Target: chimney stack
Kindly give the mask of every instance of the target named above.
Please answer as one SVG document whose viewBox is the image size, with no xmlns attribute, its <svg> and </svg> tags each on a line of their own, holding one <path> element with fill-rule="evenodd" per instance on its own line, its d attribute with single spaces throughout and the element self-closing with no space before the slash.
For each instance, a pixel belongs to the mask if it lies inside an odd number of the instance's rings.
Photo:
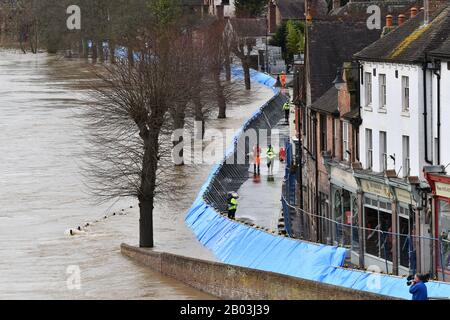
<svg viewBox="0 0 450 320">
<path fill-rule="evenodd" d="M 308 6 L 306 15 L 306 19 L 307 23 L 311 23 L 312 22 L 312 18 L 310 6 Z"/>
<path fill-rule="evenodd" d="M 224 5 L 216 5 L 216 14 L 219 20 L 223 20 L 224 18 Z"/>
<path fill-rule="evenodd" d="M 332 5 L 332 10 L 335 10 L 341 7 L 341 0 L 333 0 Z"/>
<path fill-rule="evenodd" d="M 410 10 L 410 17 L 412 18 L 416 16 L 418 12 L 418 9 L 416 7 L 412 7 Z"/>
<path fill-rule="evenodd" d="M 398 26 L 400 26 L 405 22 L 406 16 L 404 14 L 400 14 L 398 17 Z"/>
</svg>

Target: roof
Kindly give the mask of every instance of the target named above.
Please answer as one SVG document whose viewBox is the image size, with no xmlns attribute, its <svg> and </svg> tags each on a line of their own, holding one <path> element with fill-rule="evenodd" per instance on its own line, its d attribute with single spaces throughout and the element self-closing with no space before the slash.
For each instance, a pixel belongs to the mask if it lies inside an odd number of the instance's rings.
<svg viewBox="0 0 450 320">
<path fill-rule="evenodd" d="M 436 49 L 431 51 L 430 54 L 431 56 L 447 58 L 450 58 L 450 37 L 445 41 L 444 41 L 442 45 Z"/>
<path fill-rule="evenodd" d="M 229 20 L 231 25 L 233 29 L 239 36 L 244 37 L 256 37 L 265 36 L 267 32 L 267 26 L 265 18 L 233 18 Z"/>
<path fill-rule="evenodd" d="M 283 20 L 293 20 L 304 19 L 306 18 L 305 11 L 305 0 L 276 0 L 276 4 L 280 12 L 280 14 Z M 328 14 L 328 8 L 326 0 L 317 0 L 310 3 L 311 13 L 314 16 L 322 16 Z"/>
<path fill-rule="evenodd" d="M 384 17 L 389 14 L 393 15 L 394 17 L 401 13 L 409 15 L 410 8 L 414 6 L 418 8 L 422 7 L 420 0 L 387 0 L 363 1 L 355 1 L 349 2 L 345 5 L 331 11 L 330 14 L 333 15 L 347 16 L 351 16 L 355 18 L 366 19 L 373 14 L 371 13 L 367 13 L 367 8 L 372 5 L 375 5 L 379 7 L 381 11 L 381 16 Z M 381 23 L 385 24 L 385 19 L 382 19 Z"/>
<path fill-rule="evenodd" d="M 357 21 L 353 20 L 349 17 L 333 17 L 327 19 L 315 20 L 308 26 L 306 34 L 306 46 L 307 54 L 305 58 L 309 76 L 310 94 L 311 94 L 309 103 L 313 102 L 321 96 L 331 87 L 332 83 L 336 76 L 337 68 L 342 66 L 344 62 L 352 61 L 353 55 L 380 38 L 381 30 L 367 30 L 366 21 Z"/>
<path fill-rule="evenodd" d="M 419 13 L 416 17 L 410 19 L 400 26 L 396 28 L 377 41 L 356 54 L 355 57 L 360 60 L 406 63 L 417 63 L 425 60 L 425 55 L 432 51 L 436 50 L 437 53 L 448 48 L 447 43 L 450 36 L 450 5 L 445 5 L 434 12 L 430 19 L 430 22 L 425 26 L 423 25 L 424 15 L 423 11 Z"/>
<path fill-rule="evenodd" d="M 276 4 L 280 12 L 282 19 L 305 19 L 305 4 L 304 0 L 276 0 Z"/>
<path fill-rule="evenodd" d="M 337 112 L 338 110 L 338 91 L 335 87 L 334 85 L 329 89 L 327 90 L 325 94 L 324 94 L 319 98 L 311 105 L 311 109 L 312 109 L 319 112 L 323 112 L 331 114 Z"/>
</svg>

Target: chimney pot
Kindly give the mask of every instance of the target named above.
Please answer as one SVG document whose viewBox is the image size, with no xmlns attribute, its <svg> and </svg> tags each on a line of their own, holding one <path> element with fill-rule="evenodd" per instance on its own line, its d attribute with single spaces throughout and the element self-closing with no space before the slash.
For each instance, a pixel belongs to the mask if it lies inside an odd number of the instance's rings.
<svg viewBox="0 0 450 320">
<path fill-rule="evenodd" d="M 392 27 L 393 23 L 393 19 L 392 15 L 387 15 L 386 18 L 386 27 Z"/>
<path fill-rule="evenodd" d="M 309 8 L 309 5 L 307 9 L 306 20 L 309 24 L 310 23 L 312 22 L 312 18 L 310 6 Z"/>
<path fill-rule="evenodd" d="M 410 14 L 411 18 L 416 16 L 418 12 L 418 9 L 416 7 L 412 7 L 410 10 Z"/>
<path fill-rule="evenodd" d="M 398 17 L 398 25 L 400 26 L 405 22 L 406 16 L 404 14 L 400 14 Z"/>
</svg>

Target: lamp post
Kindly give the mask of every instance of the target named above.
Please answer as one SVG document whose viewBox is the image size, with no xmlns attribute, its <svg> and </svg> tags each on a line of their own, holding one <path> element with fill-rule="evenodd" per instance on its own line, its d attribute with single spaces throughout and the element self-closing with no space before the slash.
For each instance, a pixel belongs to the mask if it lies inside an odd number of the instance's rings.
<svg viewBox="0 0 450 320">
<path fill-rule="evenodd" d="M 268 50 L 268 17 L 266 13 L 265 18 L 266 25 L 265 44 L 265 71 L 268 75 L 270 73 L 269 71 L 269 67 Z"/>
</svg>

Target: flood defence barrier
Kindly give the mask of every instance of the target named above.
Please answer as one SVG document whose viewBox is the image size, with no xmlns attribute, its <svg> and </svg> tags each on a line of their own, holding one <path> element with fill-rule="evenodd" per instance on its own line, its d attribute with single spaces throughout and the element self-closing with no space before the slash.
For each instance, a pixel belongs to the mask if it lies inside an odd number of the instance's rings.
<svg viewBox="0 0 450 320">
<path fill-rule="evenodd" d="M 248 164 L 230 164 L 230 159 L 237 157 L 239 143 L 241 138 L 245 138 L 244 132 L 251 128 L 271 128 L 282 118 L 282 104 L 287 100 L 277 89 L 273 88 L 276 80 L 267 75 L 252 70 L 251 77 L 253 82 L 257 82 L 273 89 L 275 95 L 249 118 L 237 132 L 233 138 L 232 146 L 226 151 L 222 162 L 215 165 L 201 189 L 196 199 L 186 215 L 186 223 L 192 230 L 200 242 L 213 253 L 221 262 L 232 265 L 277 273 L 299 278 L 390 297 L 405 299 L 411 299 L 405 278 L 357 270 L 342 268 L 348 251 L 344 248 L 306 242 L 266 232 L 227 218 L 223 214 L 226 209 L 226 192 L 235 191 L 248 179 Z M 441 282 L 431 281 L 427 283 L 429 296 L 438 297 L 450 297 L 450 284 Z M 236 77 L 242 77 L 243 73 L 242 69 L 234 66 L 231 73 Z"/>
</svg>

